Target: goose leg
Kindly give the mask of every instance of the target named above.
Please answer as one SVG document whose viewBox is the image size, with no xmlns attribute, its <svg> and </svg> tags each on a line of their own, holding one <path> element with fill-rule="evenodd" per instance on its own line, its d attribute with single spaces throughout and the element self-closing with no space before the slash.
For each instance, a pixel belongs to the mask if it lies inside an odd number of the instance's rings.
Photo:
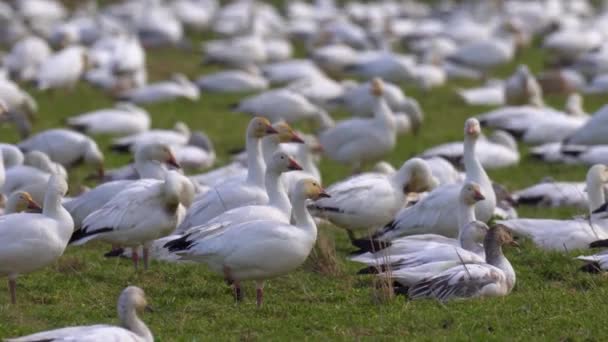
<svg viewBox="0 0 608 342">
<path fill-rule="evenodd" d="M 9 286 L 9 290 L 11 301 L 12 304 L 16 304 L 16 279 L 13 277 L 9 276 L 8 284 Z"/>
<path fill-rule="evenodd" d="M 263 303 L 263 292 L 264 282 L 262 281 L 257 281 L 256 284 L 256 302 L 257 308 L 261 308 L 261 307 Z"/>
<path fill-rule="evenodd" d="M 148 247 L 144 245 L 143 250 L 143 254 L 144 270 L 148 270 L 149 264 L 149 249 Z"/>
<path fill-rule="evenodd" d="M 239 281 L 235 281 L 233 284 L 234 293 L 235 301 L 238 303 L 242 301 L 243 299 L 243 295 L 241 287 Z"/>
<path fill-rule="evenodd" d="M 138 269 L 139 257 L 138 252 L 138 248 L 133 248 L 132 251 L 132 258 L 133 264 L 135 268 L 136 272 Z"/>
</svg>

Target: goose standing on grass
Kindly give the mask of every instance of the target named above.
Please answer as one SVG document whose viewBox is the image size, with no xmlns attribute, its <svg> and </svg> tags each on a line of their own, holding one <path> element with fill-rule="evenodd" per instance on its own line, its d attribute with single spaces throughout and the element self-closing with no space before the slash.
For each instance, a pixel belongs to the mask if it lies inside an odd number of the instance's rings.
<svg viewBox="0 0 608 342">
<path fill-rule="evenodd" d="M 91 135 L 99 134 L 124 135 L 138 134 L 148 130 L 150 127 L 150 121 L 149 114 L 143 109 L 128 103 L 117 103 L 113 108 L 103 109 L 81 114 L 67 119 L 67 125 L 74 130 Z"/>
<path fill-rule="evenodd" d="M 52 161 L 56 162 L 66 167 L 71 167 L 76 165 L 82 161 L 96 168 L 100 176 L 103 176 L 104 169 L 103 167 L 104 157 L 97 144 L 93 139 L 83 134 L 74 131 L 63 129 L 51 129 L 39 133 L 23 141 L 18 144 L 19 148 L 24 152 L 37 150 L 46 153 Z"/>
<path fill-rule="evenodd" d="M 0 248 L 0 274 L 8 276 L 9 280 L 9 288 L 12 304 L 16 303 L 16 279 L 19 274 L 28 273 L 46 266 L 54 262 L 63 254 L 72 233 L 74 225 L 71 216 L 63 207 L 61 203 L 68 189 L 67 183 L 61 176 L 53 175 L 49 180 L 44 202 L 44 208 L 41 214 L 13 214 L 0 216 L 0 240 L 4 242 Z"/>
<path fill-rule="evenodd" d="M 200 94 L 198 87 L 193 83 L 183 74 L 177 74 L 172 76 L 171 80 L 154 83 L 142 86 L 142 87 L 129 90 L 119 95 L 120 99 L 140 104 L 144 104 L 175 100 L 178 98 L 185 98 L 194 101 L 199 100 Z"/>
<path fill-rule="evenodd" d="M 582 217 L 566 220 L 542 219 L 523 219 L 501 220 L 496 222 L 516 235 L 528 237 L 541 249 L 563 251 L 588 248 L 590 243 L 597 240 L 608 239 L 608 233 L 607 222 L 602 211 L 605 203 L 604 184 L 608 183 L 608 168 L 604 165 L 593 165 L 588 172 L 586 181 L 589 200 L 589 217 Z"/>
<path fill-rule="evenodd" d="M 66 87 L 73 88 L 88 67 L 88 57 L 86 49 L 80 46 L 70 46 L 52 55 L 41 64 L 36 78 L 38 90 L 44 90 L 52 88 L 64 88 Z"/>
<path fill-rule="evenodd" d="M 443 302 L 453 299 L 462 299 L 484 297 L 497 297 L 509 295 L 515 284 L 516 278 L 514 269 L 503 253 L 502 246 L 515 243 L 508 231 L 498 225 L 489 230 L 484 241 L 486 263 L 472 263 L 462 264 L 446 270 L 430 278 L 413 285 L 408 292 L 408 297 L 413 300 L 425 298 L 432 298 Z"/>
<path fill-rule="evenodd" d="M 327 190 L 331 197 L 319 200 L 309 206 L 309 209 L 314 216 L 327 219 L 334 224 L 347 230 L 351 240 L 355 240 L 354 231 L 372 231 L 390 222 L 405 203 L 407 194 L 411 192 L 422 192 L 432 190 L 438 183 L 431 173 L 430 169 L 424 160 L 418 158 L 414 158 L 405 162 L 399 170 L 390 175 L 386 175 L 374 173 L 368 173 L 355 176 L 330 186 Z"/>
<path fill-rule="evenodd" d="M 8 342 L 62 341 L 119 341 L 150 342 L 154 341 L 153 335 L 143 321 L 141 321 L 137 314 L 143 311 L 151 311 L 146 299 L 144 291 L 138 287 L 134 286 L 129 286 L 123 290 L 118 300 L 117 310 L 119 318 L 121 322 L 122 327 L 104 324 L 84 326 L 75 326 L 46 331 L 16 338 L 7 339 Z"/>
<path fill-rule="evenodd" d="M 397 214 L 393 221 L 376 234 L 375 238 L 382 241 L 388 241 L 402 235 L 433 233 L 450 237 L 457 236 L 458 228 L 454 223 L 454 215 L 458 207 L 458 196 L 463 184 L 448 184 L 436 188 L 414 205 L 403 209 Z M 477 157 L 476 150 L 476 144 L 481 134 L 481 127 L 476 118 L 469 118 L 465 123 L 465 138 L 463 160 L 466 176 L 464 181 L 473 181 L 481 186 L 481 193 L 486 199 L 475 204 L 475 215 L 479 221 L 488 222 L 492 217 L 496 204 L 495 194 L 489 178 Z"/>
<path fill-rule="evenodd" d="M 113 197 L 121 191 L 132 185 L 137 183 L 137 181 L 131 180 L 118 180 L 102 184 L 89 191 L 82 194 L 64 203 L 65 208 L 69 211 L 74 220 L 75 230 L 79 230 L 83 221 L 87 216 L 107 203 Z M 167 166 L 180 168 L 169 146 L 158 143 L 154 143 L 141 146 L 135 154 L 135 158 L 134 167 L 138 178 L 143 180 L 150 179 L 163 180 L 168 169 Z"/>
<path fill-rule="evenodd" d="M 383 82 L 379 79 L 373 79 L 371 90 L 375 98 L 374 118 L 368 119 L 359 118 L 342 121 L 332 128 L 326 130 L 318 137 L 326 156 L 335 161 L 351 166 L 353 172 L 358 172 L 366 162 L 376 162 L 394 149 L 396 142 L 396 125 L 394 116 L 383 97 Z"/>
<path fill-rule="evenodd" d="M 202 91 L 209 92 L 227 93 L 238 92 L 250 92 L 266 90 L 269 86 L 269 82 L 262 76 L 258 74 L 257 69 L 253 71 L 230 70 L 202 76 L 195 81 L 197 85 Z"/>
<path fill-rule="evenodd" d="M 296 193 L 292 201 L 295 225 L 273 220 L 259 220 L 243 223 L 218 232 L 206 235 L 194 240 L 190 240 L 187 234 L 180 240 L 170 242 L 166 247 L 182 259 L 206 263 L 214 272 L 222 274 L 227 283 L 233 285 L 236 300 L 240 301 L 242 297 L 240 282 L 246 280 L 256 280 L 257 306 L 262 306 L 264 281 L 293 271 L 305 261 L 314 246 L 317 236 L 317 228 L 315 222 L 306 209 L 306 203 L 307 199 L 317 200 L 328 196 L 324 190 L 316 181 L 309 179 L 303 179 L 298 183 Z"/>
<path fill-rule="evenodd" d="M 153 240 L 166 236 L 177 227 L 180 211 L 180 203 L 186 203 L 184 196 L 187 196 L 189 191 L 187 187 L 190 181 L 176 171 L 168 171 L 163 181 L 155 180 L 137 183 L 120 192 L 100 208 L 86 217 L 82 223 L 82 228 L 73 234 L 69 242 L 78 245 L 83 245 L 89 241 L 97 239 L 118 245 L 136 248 L 143 244 L 143 255 L 144 269 L 148 269 L 149 248 Z M 137 271 L 139 258 L 138 252 L 134 249 L 132 258 Z"/>
</svg>

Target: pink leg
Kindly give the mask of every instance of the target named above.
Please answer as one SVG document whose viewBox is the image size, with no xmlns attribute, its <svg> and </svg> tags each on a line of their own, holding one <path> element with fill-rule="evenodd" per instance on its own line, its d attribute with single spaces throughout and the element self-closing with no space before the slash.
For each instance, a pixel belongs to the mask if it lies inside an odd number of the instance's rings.
<svg viewBox="0 0 608 342">
<path fill-rule="evenodd" d="M 144 270 L 148 270 L 149 262 L 149 248 L 145 246 L 143 248 L 143 254 Z"/>
<path fill-rule="evenodd" d="M 261 307 L 263 303 L 263 292 L 264 282 L 262 281 L 257 281 L 256 284 L 256 303 L 258 308 L 262 308 Z"/>
<path fill-rule="evenodd" d="M 139 257 L 138 252 L 138 248 L 133 248 L 132 251 L 132 259 L 136 272 L 138 269 Z"/>
<path fill-rule="evenodd" d="M 8 282 L 9 286 L 9 290 L 12 304 L 16 304 L 16 280 L 12 278 L 9 278 Z"/>
<path fill-rule="evenodd" d="M 243 295 L 241 287 L 239 281 L 235 281 L 233 284 L 234 293 L 235 301 L 238 303 L 242 301 L 243 299 Z"/>
</svg>

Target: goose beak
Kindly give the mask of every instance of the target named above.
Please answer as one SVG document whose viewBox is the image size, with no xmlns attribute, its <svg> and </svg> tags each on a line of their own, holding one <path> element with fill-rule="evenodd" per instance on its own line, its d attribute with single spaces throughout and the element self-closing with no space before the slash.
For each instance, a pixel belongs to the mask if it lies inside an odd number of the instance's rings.
<svg viewBox="0 0 608 342">
<path fill-rule="evenodd" d="M 180 169 L 181 167 L 181 166 L 177 161 L 175 157 L 172 153 L 170 153 L 168 158 L 166 161 L 167 164 L 175 168 Z"/>
<path fill-rule="evenodd" d="M 291 138 L 290 142 L 295 143 L 299 143 L 303 144 L 305 143 L 302 139 L 302 138 L 298 136 L 298 135 L 294 133 Z"/>
<path fill-rule="evenodd" d="M 42 210 L 42 207 L 31 198 L 28 198 L 27 201 L 27 209 L 32 210 L 39 212 L 43 211 Z"/>
<path fill-rule="evenodd" d="M 289 158 L 288 170 L 292 171 L 301 170 L 302 170 L 302 168 L 293 158 Z"/>
<path fill-rule="evenodd" d="M 474 199 L 478 201 L 485 200 L 485 196 L 479 191 L 475 191 L 473 197 Z"/>
<path fill-rule="evenodd" d="M 318 199 L 323 198 L 328 198 L 332 197 L 324 190 L 326 189 L 321 189 L 321 191 L 318 196 Z"/>
<path fill-rule="evenodd" d="M 266 129 L 265 132 L 267 135 L 274 134 L 278 134 L 278 132 L 275 128 L 270 125 L 266 125 Z"/>
</svg>

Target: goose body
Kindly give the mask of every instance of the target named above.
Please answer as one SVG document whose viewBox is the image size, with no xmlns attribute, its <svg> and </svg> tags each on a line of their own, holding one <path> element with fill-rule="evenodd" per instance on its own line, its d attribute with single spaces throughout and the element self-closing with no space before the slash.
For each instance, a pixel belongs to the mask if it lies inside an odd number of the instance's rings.
<svg viewBox="0 0 608 342">
<path fill-rule="evenodd" d="M 262 76 L 249 72 L 237 70 L 228 70 L 206 75 L 200 77 L 195 82 L 202 91 L 215 92 L 252 92 L 266 90 L 269 86 L 269 82 Z"/>
<path fill-rule="evenodd" d="M 198 87 L 187 79 L 184 75 L 178 74 L 168 81 L 163 81 L 142 86 L 125 92 L 119 95 L 121 99 L 137 103 L 143 104 L 175 100 L 178 98 L 185 98 L 192 101 L 197 101 L 200 95 Z"/>
<path fill-rule="evenodd" d="M 17 80 L 24 81 L 31 81 L 35 79 L 40 66 L 51 54 L 51 50 L 45 40 L 35 36 L 29 36 L 22 39 L 18 42 L 14 44 L 9 55 L 5 57 L 4 64 L 10 74 L 14 75 Z"/>
<path fill-rule="evenodd" d="M 150 126 L 150 119 L 148 113 L 141 108 L 128 104 L 118 104 L 113 108 L 103 109 L 81 114 L 77 116 L 68 118 L 67 125 L 74 129 L 89 134 L 100 134 L 127 135 L 140 133 L 148 130 Z"/>
<path fill-rule="evenodd" d="M 162 143 L 170 146 L 179 145 L 187 145 L 191 137 L 191 132 L 187 125 L 181 122 L 177 122 L 173 130 L 169 130 L 155 129 L 119 138 L 113 139 L 111 148 L 120 151 L 135 151 L 142 146 L 151 143 Z"/>
<path fill-rule="evenodd" d="M 86 61 L 86 50 L 82 47 L 75 46 L 68 47 L 52 55 L 41 64 L 36 78 L 38 89 L 43 90 L 51 88 L 73 87 L 87 68 Z"/>
<path fill-rule="evenodd" d="M 588 198 L 585 189 L 585 182 L 566 182 L 544 181 L 524 189 L 516 191 L 512 194 L 512 198 L 520 205 L 536 205 L 553 207 L 568 206 L 573 206 L 583 209 L 588 207 Z"/>
</svg>

